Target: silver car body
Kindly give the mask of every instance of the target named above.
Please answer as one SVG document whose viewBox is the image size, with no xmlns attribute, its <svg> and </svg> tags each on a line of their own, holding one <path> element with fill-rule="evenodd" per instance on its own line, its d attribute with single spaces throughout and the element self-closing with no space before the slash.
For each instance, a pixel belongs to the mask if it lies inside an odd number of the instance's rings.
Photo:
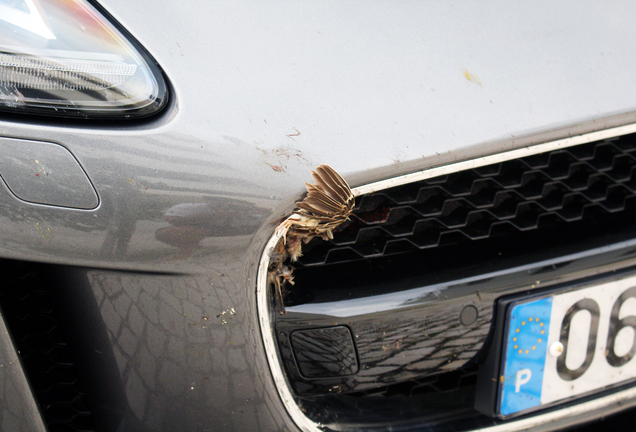
<svg viewBox="0 0 636 432">
<path fill-rule="evenodd" d="M 629 2 L 428 2 L 276 1 L 164 2 L 103 0 L 99 3 L 148 50 L 163 70 L 170 84 L 170 103 L 160 115 L 140 122 L 87 123 L 34 117 L 0 117 L 0 140 L 15 139 L 56 143 L 68 149 L 85 170 L 99 197 L 99 206 L 92 211 L 21 202 L 3 186 L 0 195 L 0 256 L 4 258 L 84 267 L 111 342 L 128 409 L 120 430 L 310 430 L 315 426 L 292 413 L 275 381 L 265 351 L 257 307 L 257 270 L 266 245 L 280 219 L 289 214 L 311 180 L 310 170 L 323 162 L 333 166 L 354 187 L 467 160 L 635 123 L 636 5 Z M 2 419 L 15 419 L 4 430 L 35 430 L 40 421 L 33 407 L 15 411 L 4 402 Z M 20 368 L 14 355 L 0 371 L 1 384 L 8 388 Z M 169 231 L 183 222 L 200 230 L 185 240 L 183 231 Z"/>
</svg>

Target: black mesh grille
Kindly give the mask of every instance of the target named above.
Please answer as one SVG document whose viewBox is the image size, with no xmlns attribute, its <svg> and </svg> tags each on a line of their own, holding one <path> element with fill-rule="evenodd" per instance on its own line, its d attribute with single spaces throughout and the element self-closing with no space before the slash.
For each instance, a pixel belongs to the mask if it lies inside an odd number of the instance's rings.
<svg viewBox="0 0 636 432">
<path fill-rule="evenodd" d="M 516 232 L 523 232 L 601 217 L 621 211 L 633 204 L 636 193 L 636 178 L 633 171 L 636 166 L 636 137 L 629 135 L 504 162 L 405 185 L 360 197 L 350 221 L 342 225 L 332 241 L 326 242 L 316 239 L 307 245 L 299 263 L 308 266 L 344 262 L 485 239 Z"/>
<path fill-rule="evenodd" d="M 58 321 L 54 299 L 47 288 L 50 284 L 43 278 L 41 266 L 14 261 L 0 260 L 0 305 L 24 366 L 25 372 L 34 392 L 46 425 L 50 432 L 86 432 L 94 430 L 93 419 L 76 371 L 65 333 Z"/>
</svg>

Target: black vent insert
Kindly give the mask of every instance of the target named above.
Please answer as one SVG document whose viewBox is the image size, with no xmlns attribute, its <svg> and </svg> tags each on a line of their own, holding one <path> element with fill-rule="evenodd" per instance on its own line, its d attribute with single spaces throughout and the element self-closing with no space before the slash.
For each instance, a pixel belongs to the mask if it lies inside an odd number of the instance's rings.
<svg viewBox="0 0 636 432">
<path fill-rule="evenodd" d="M 35 264 L 5 260 L 0 260 L 0 304 L 9 330 L 12 336 L 47 427 L 50 432 L 86 432 L 94 430 L 94 420 L 83 388 L 79 379 L 74 358 L 68 343 L 69 338 L 62 326 L 50 287 L 50 281 L 44 277 L 43 266 Z"/>
</svg>

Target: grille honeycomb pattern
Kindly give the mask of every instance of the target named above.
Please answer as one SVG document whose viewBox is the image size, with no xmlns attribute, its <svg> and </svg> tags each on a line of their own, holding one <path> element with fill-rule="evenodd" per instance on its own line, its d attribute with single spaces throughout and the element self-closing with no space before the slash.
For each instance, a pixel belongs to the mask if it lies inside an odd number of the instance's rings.
<svg viewBox="0 0 636 432">
<path fill-rule="evenodd" d="M 20 357 L 49 432 L 88 432 L 94 430 L 93 419 L 80 384 L 64 333 L 56 319 L 54 303 L 36 266 L 8 261 L 0 261 L 0 304 Z"/>
<path fill-rule="evenodd" d="M 636 136 L 628 135 L 463 171 L 390 189 L 360 197 L 350 221 L 341 226 L 331 242 L 315 240 L 306 245 L 299 263 L 308 266 L 344 262 L 432 248 L 448 244 L 484 239 L 515 232 L 524 232 L 623 211 L 636 198 Z"/>
</svg>

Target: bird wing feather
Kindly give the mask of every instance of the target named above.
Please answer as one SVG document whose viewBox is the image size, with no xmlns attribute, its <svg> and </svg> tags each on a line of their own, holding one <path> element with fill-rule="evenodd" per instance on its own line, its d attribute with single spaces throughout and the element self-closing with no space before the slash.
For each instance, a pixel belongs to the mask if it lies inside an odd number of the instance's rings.
<svg viewBox="0 0 636 432">
<path fill-rule="evenodd" d="M 298 208 L 306 210 L 314 215 L 336 216 L 342 212 L 342 205 L 335 205 L 327 200 L 324 200 L 319 197 L 309 197 L 303 201 L 296 204 Z"/>
<path fill-rule="evenodd" d="M 333 207 L 341 209 L 346 207 L 345 203 L 342 202 L 324 193 L 324 192 L 313 189 L 308 193 L 307 198 L 316 199 L 328 203 Z"/>
<path fill-rule="evenodd" d="M 334 203 L 339 204 L 343 204 L 337 195 L 334 196 L 329 194 L 327 190 L 326 191 L 323 184 L 318 184 L 318 181 L 316 185 L 305 183 L 308 193 L 307 197 L 320 195 L 323 199 L 332 201 Z"/>
<path fill-rule="evenodd" d="M 354 199 L 353 195 L 347 183 L 337 172 L 327 165 L 318 165 L 316 171 L 312 171 L 312 177 L 316 180 L 316 184 L 324 190 L 329 195 L 335 199 L 337 199 L 344 205 L 348 207 L 350 203 L 352 203 Z"/>
<path fill-rule="evenodd" d="M 268 284 L 273 287 L 278 311 L 282 314 L 286 313 L 284 304 L 285 288 L 289 284 L 293 285 L 293 267 L 283 265 L 288 256 L 291 261 L 296 261 L 302 254 L 301 240 L 305 244 L 315 237 L 319 237 L 325 240 L 333 239 L 333 230 L 347 220 L 355 204 L 355 199 L 347 183 L 337 172 L 327 165 L 318 166 L 311 174 L 315 181 L 315 185 L 306 183 L 307 195 L 302 201 L 296 203 L 297 209 L 277 227 L 276 234 L 282 236 L 271 254 L 268 270 Z"/>
<path fill-rule="evenodd" d="M 312 171 L 312 176 L 316 184 L 315 186 L 319 189 L 326 195 L 330 196 L 331 198 L 340 202 L 344 202 L 342 194 L 338 187 L 331 183 L 329 177 L 319 175 L 318 173 Z"/>
</svg>

